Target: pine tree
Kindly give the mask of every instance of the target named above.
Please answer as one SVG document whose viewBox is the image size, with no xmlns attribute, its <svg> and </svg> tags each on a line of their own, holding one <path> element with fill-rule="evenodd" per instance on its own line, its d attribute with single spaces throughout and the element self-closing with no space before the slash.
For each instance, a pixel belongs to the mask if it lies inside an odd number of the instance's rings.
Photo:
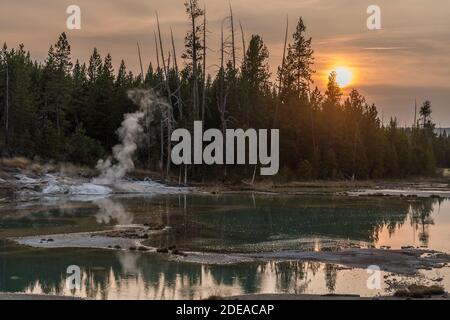
<svg viewBox="0 0 450 320">
<path fill-rule="evenodd" d="M 192 110 L 194 119 L 199 119 L 199 69 L 199 65 L 203 58 L 202 54 L 204 45 L 202 41 L 202 35 L 204 26 L 202 19 L 204 12 L 200 7 L 198 0 L 188 0 L 185 2 L 186 12 L 190 21 L 191 28 L 188 32 L 185 38 L 185 50 L 183 53 L 182 58 L 188 60 L 188 65 L 192 73 L 191 78 L 192 76 Z"/>
<path fill-rule="evenodd" d="M 50 120 L 56 128 L 58 136 L 62 139 L 67 125 L 66 115 L 69 107 L 68 104 L 70 93 L 71 85 L 69 76 L 72 69 L 71 54 L 71 49 L 65 33 L 62 33 L 55 45 L 50 47 L 45 69 L 46 76 L 45 97 L 45 105 L 44 109 Z"/>
<path fill-rule="evenodd" d="M 312 38 L 305 38 L 306 27 L 303 22 L 302 18 L 300 18 L 297 25 L 296 30 L 293 35 L 293 43 L 288 45 L 288 51 L 284 67 L 279 70 L 279 79 L 281 79 L 281 88 L 280 88 L 282 100 L 285 101 L 292 95 L 300 97 L 309 93 L 309 86 L 312 81 L 312 76 L 315 71 L 313 70 L 314 58 L 313 56 L 314 52 L 311 45 L 312 43 Z"/>
<path fill-rule="evenodd" d="M 240 87 L 240 98 L 245 99 L 245 103 L 241 106 L 244 111 L 244 119 L 243 124 L 247 127 L 263 127 L 269 123 L 265 118 L 269 114 L 269 110 L 267 108 L 267 100 L 271 93 L 270 90 L 270 75 L 268 63 L 269 53 L 261 37 L 257 35 L 253 35 L 249 44 L 242 67 L 242 84 Z"/>
</svg>

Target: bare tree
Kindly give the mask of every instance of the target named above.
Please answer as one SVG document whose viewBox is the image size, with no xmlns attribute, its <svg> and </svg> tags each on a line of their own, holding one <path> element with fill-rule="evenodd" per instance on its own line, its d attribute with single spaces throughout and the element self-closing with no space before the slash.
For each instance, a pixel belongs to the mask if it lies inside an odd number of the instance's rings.
<svg viewBox="0 0 450 320">
<path fill-rule="evenodd" d="M 6 74 L 6 101 L 5 120 L 5 140 L 7 145 L 8 145 L 9 139 L 9 112 L 10 108 L 9 93 L 9 66 L 8 61 L 6 55 L 6 51 L 5 54 Z"/>
<path fill-rule="evenodd" d="M 154 32 L 155 48 L 156 52 L 157 66 L 157 71 L 159 72 L 161 70 L 160 66 L 159 53 L 159 49 L 157 37 L 156 33 Z"/>
<path fill-rule="evenodd" d="M 183 119 L 183 103 L 181 95 L 181 84 L 178 65 L 176 55 L 176 51 L 173 33 L 172 28 L 171 30 L 171 38 L 172 44 L 173 58 L 174 62 L 173 62 L 175 74 L 177 88 L 173 95 L 176 100 L 176 105 L 179 113 L 180 119 Z"/>
<path fill-rule="evenodd" d="M 160 125 L 160 161 L 159 165 L 161 174 L 161 179 L 164 180 L 164 126 L 162 117 L 161 116 Z M 160 56 L 158 40 L 156 33 L 155 31 L 154 33 L 155 47 L 156 51 L 157 67 L 157 73 L 159 74 L 162 70 L 161 68 L 159 54 Z"/>
<path fill-rule="evenodd" d="M 197 22 L 204 14 L 203 10 L 199 6 L 198 0 L 189 0 L 185 2 L 186 12 L 190 20 L 191 26 L 191 30 L 187 34 L 185 38 L 185 45 L 186 49 L 182 57 L 191 61 L 190 64 L 192 68 L 192 79 L 193 77 L 192 91 L 193 109 L 194 119 L 199 119 L 199 78 L 198 65 L 202 58 L 202 53 L 203 46 L 200 35 L 204 28 L 203 24 Z"/>
<path fill-rule="evenodd" d="M 242 25 L 243 24 L 239 21 L 240 28 L 241 32 L 242 43 L 243 49 L 242 47 L 243 51 L 243 64 L 245 63 L 246 51 L 245 37 Z"/>
<path fill-rule="evenodd" d="M 172 130 L 173 114 L 172 99 L 172 95 L 169 83 L 169 75 L 168 66 L 166 69 L 166 62 L 164 56 L 164 51 L 162 41 L 160 26 L 158 14 L 156 11 L 157 26 L 159 42 L 159 46 L 163 65 L 164 77 L 165 86 L 167 91 L 169 109 L 167 112 L 165 121 L 167 128 L 167 153 L 166 158 L 167 156 L 166 167 L 166 175 L 168 179 L 170 174 L 171 158 L 171 140 Z"/>
<path fill-rule="evenodd" d="M 219 90 L 218 105 L 218 109 L 220 117 L 221 127 L 223 134 L 225 135 L 229 120 L 227 109 L 227 105 L 228 93 L 229 91 L 227 87 L 225 90 L 225 50 L 226 44 L 225 46 L 224 31 L 224 23 L 226 20 L 225 18 L 222 23 L 221 32 L 221 54 L 219 76 L 220 85 Z M 224 175 L 227 176 L 227 166 L 225 163 Z"/>
<path fill-rule="evenodd" d="M 137 43 L 137 47 L 139 60 L 140 65 L 141 77 L 141 81 L 143 85 L 145 81 L 144 80 L 144 74 L 142 60 L 140 46 L 138 41 Z"/>
<path fill-rule="evenodd" d="M 278 94 L 280 95 L 282 89 L 284 72 L 285 70 L 285 64 L 286 56 L 287 44 L 289 28 L 289 17 L 287 14 L 286 19 L 286 24 L 285 35 L 283 52 L 282 63 L 279 74 L 279 79 Z M 274 128 L 277 124 L 278 118 L 279 100 L 279 98 L 276 104 L 276 107 L 274 119 Z"/>
<path fill-rule="evenodd" d="M 236 70 L 236 60 L 235 41 L 235 37 L 234 22 L 234 18 L 231 3 L 229 4 L 230 12 L 230 18 L 231 36 L 231 40 L 232 56 L 233 70 Z"/>
<path fill-rule="evenodd" d="M 206 98 L 206 87 L 207 83 L 206 64 L 206 48 L 207 50 L 206 43 L 206 33 L 207 29 L 206 12 L 206 7 L 204 7 L 203 14 L 204 12 L 203 18 L 204 16 L 203 25 L 203 76 L 203 83 L 202 104 L 202 121 L 204 122 L 205 118 Z"/>
<path fill-rule="evenodd" d="M 147 164 L 150 169 L 151 163 L 151 151 L 150 153 L 151 145 L 151 129 L 150 131 L 151 123 L 151 116 L 147 113 L 145 117 L 145 120 L 147 132 Z M 144 88 L 145 88 L 145 80 L 143 68 L 141 52 L 139 42 L 137 42 L 138 57 L 139 59 L 141 74 L 141 82 Z"/>
</svg>

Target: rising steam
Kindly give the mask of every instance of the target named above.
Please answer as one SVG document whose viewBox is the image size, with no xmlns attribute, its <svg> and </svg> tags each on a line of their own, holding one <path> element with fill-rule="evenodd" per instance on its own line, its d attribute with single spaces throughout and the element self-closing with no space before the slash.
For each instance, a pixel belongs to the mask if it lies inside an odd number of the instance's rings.
<svg viewBox="0 0 450 320">
<path fill-rule="evenodd" d="M 152 121 L 156 110 L 160 110 L 165 114 L 169 113 L 165 111 L 170 109 L 169 104 L 164 100 L 156 95 L 153 90 L 136 89 L 128 91 L 128 96 L 134 103 L 140 107 L 138 111 L 134 113 L 124 115 L 124 120 L 117 132 L 121 143 L 113 147 L 113 157 L 105 160 L 99 160 L 96 167 L 101 173 L 99 177 L 95 178 L 93 182 L 99 184 L 111 185 L 124 178 L 126 174 L 134 169 L 134 164 L 133 157 L 143 136 L 144 130 L 142 126 L 142 121 L 146 116 L 149 124 Z"/>
</svg>

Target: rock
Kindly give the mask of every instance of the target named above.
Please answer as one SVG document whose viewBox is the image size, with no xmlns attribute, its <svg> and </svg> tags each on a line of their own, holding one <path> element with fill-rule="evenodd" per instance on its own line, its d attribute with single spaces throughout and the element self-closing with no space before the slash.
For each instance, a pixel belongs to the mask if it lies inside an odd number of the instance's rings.
<svg viewBox="0 0 450 320">
<path fill-rule="evenodd" d="M 410 285 L 407 289 L 402 289 L 395 292 L 394 295 L 395 297 L 408 298 L 425 298 L 433 296 L 441 295 L 445 294 L 445 292 L 443 288 L 439 286 L 428 286 L 420 285 L 412 284 L 414 285 Z"/>
<path fill-rule="evenodd" d="M 161 224 L 157 223 L 144 223 L 143 225 L 149 228 L 149 230 L 161 230 L 165 228 L 165 226 Z"/>
<path fill-rule="evenodd" d="M 178 250 L 172 250 L 171 254 L 172 253 L 174 255 L 175 255 L 184 256 L 182 257 L 188 256 L 186 254 Z"/>
<path fill-rule="evenodd" d="M 145 247 L 141 246 L 140 248 L 139 246 L 137 250 L 143 252 L 149 251 L 149 249 Z"/>
<path fill-rule="evenodd" d="M 130 247 L 129 250 L 132 251 L 136 251 L 136 247 Z"/>
<path fill-rule="evenodd" d="M 116 249 L 121 249 L 121 246 L 117 245 L 113 247 Z"/>
<path fill-rule="evenodd" d="M 155 251 L 158 253 L 169 253 L 169 250 L 166 248 L 159 248 Z"/>
</svg>

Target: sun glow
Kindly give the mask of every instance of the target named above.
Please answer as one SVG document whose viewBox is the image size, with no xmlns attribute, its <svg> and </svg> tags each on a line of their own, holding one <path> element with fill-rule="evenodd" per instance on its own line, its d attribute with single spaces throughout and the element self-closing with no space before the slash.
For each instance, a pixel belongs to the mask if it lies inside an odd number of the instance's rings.
<svg viewBox="0 0 450 320">
<path fill-rule="evenodd" d="M 336 73 L 336 81 L 338 85 L 342 88 L 347 86 L 351 84 L 353 80 L 353 74 L 351 70 L 349 68 L 345 67 L 337 67 L 332 70 L 333 71 Z"/>
</svg>

